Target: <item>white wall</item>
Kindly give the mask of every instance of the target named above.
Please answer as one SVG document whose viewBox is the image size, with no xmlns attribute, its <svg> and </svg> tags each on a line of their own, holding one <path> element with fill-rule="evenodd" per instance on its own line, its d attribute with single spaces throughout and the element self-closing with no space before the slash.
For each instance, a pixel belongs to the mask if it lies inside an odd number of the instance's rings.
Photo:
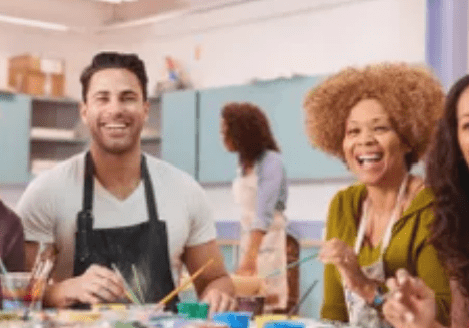
<svg viewBox="0 0 469 328">
<path fill-rule="evenodd" d="M 293 1 L 277 0 L 263 0 L 172 20 L 144 27 L 106 32 L 100 35 L 100 48 L 138 52 L 146 62 L 151 76 L 150 81 L 152 87 L 163 72 L 163 57 L 170 55 L 181 61 L 192 73 L 196 87 L 202 88 L 215 86 L 246 83 L 254 78 L 273 78 L 294 73 L 317 74 L 333 72 L 344 66 L 387 60 L 403 60 L 422 63 L 425 59 L 425 0 L 297 0 Z M 197 61 L 193 58 L 196 45 L 201 47 L 201 58 Z"/>
<path fill-rule="evenodd" d="M 0 24 L 0 88 L 6 87 L 8 80 L 8 58 L 16 55 L 29 53 L 46 58 L 65 59 L 65 75 L 66 83 L 65 90 L 66 94 L 75 98 L 79 98 L 81 87 L 79 81 L 79 75 L 84 67 L 88 65 L 97 48 L 97 43 L 92 35 L 81 33 L 68 33 L 53 31 L 42 30 L 14 25 Z"/>
</svg>

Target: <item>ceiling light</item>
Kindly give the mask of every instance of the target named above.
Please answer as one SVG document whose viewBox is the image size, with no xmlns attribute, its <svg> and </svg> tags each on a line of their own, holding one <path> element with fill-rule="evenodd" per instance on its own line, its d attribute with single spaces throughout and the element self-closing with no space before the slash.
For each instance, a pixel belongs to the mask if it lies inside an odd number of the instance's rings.
<svg viewBox="0 0 469 328">
<path fill-rule="evenodd" d="M 139 0 L 94 0 L 100 2 L 105 2 L 115 4 L 127 2 L 135 2 Z"/>
<path fill-rule="evenodd" d="M 34 27 L 51 30 L 62 31 L 69 31 L 70 29 L 68 26 L 60 24 L 54 23 L 45 22 L 36 20 L 21 18 L 3 15 L 0 14 L 0 22 L 8 23 L 13 24 L 25 26 Z"/>
</svg>

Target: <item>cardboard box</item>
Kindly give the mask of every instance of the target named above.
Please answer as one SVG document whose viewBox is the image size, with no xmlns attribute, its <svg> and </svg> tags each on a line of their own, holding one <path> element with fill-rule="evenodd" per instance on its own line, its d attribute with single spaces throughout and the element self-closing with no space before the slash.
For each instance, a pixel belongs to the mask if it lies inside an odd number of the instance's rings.
<svg viewBox="0 0 469 328">
<path fill-rule="evenodd" d="M 45 74 L 44 93 L 46 95 L 56 97 L 63 97 L 64 95 L 64 90 L 65 78 L 63 74 L 47 73 L 49 74 Z"/>
<path fill-rule="evenodd" d="M 9 74 L 9 84 L 15 91 L 33 95 L 45 95 L 44 90 L 45 74 L 40 72 L 12 69 L 10 67 Z"/>
<path fill-rule="evenodd" d="M 65 94 L 65 78 L 64 73 L 65 65 L 62 60 L 52 59 L 46 59 L 30 55 L 21 55 L 10 58 L 9 63 L 9 72 L 8 85 L 18 92 L 34 95 L 38 95 L 58 97 L 63 97 Z"/>
<path fill-rule="evenodd" d="M 41 61 L 40 57 L 35 56 L 26 54 L 25 55 L 21 55 L 13 57 L 9 59 L 9 65 L 10 69 L 19 70 L 32 71 L 37 72 L 41 72 Z"/>
</svg>

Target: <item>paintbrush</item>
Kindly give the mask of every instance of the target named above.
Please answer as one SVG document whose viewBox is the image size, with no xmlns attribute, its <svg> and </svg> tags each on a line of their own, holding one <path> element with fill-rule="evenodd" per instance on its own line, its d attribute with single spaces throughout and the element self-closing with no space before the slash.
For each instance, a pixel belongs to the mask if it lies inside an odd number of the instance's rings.
<svg viewBox="0 0 469 328">
<path fill-rule="evenodd" d="M 133 265 L 131 267 L 133 272 L 134 278 L 136 283 L 137 291 L 139 295 L 141 303 L 143 304 L 145 300 L 141 287 L 141 286 L 138 274 L 135 264 L 131 264 Z"/>
<path fill-rule="evenodd" d="M 176 288 L 161 300 L 158 302 L 157 307 L 160 307 L 165 305 L 182 290 L 185 288 L 197 278 L 206 268 L 214 262 L 214 260 L 210 259 L 200 268 L 191 276 L 178 287 Z"/>
<path fill-rule="evenodd" d="M 279 275 L 283 272 L 288 270 L 289 269 L 299 265 L 308 261 L 314 259 L 318 256 L 318 253 L 304 258 L 298 261 L 288 264 L 283 270 L 280 268 L 272 271 L 266 275 L 261 278 L 267 278 Z"/>
<path fill-rule="evenodd" d="M 138 298 L 137 298 L 128 284 L 121 273 L 114 262 L 111 265 L 116 274 L 122 279 L 124 286 L 124 290 L 128 299 L 132 302 L 139 305 L 142 305 Z"/>
<path fill-rule="evenodd" d="M 25 310 L 23 317 L 25 320 L 28 316 L 34 305 L 39 299 L 50 275 L 54 266 L 55 261 L 57 257 L 58 251 L 54 244 L 49 244 L 44 249 L 44 245 L 41 243 L 39 247 L 38 253 L 35 261 L 35 265 L 32 271 L 30 280 L 27 288 L 31 303 Z"/>
<path fill-rule="evenodd" d="M 0 257 L 0 269 L 2 273 L 5 277 L 5 279 L 7 287 L 11 293 L 15 300 L 17 300 L 19 299 L 17 294 L 16 293 L 13 285 L 11 280 L 9 278 L 9 274 L 4 263 L 2 259 Z"/>
<path fill-rule="evenodd" d="M 297 311 L 298 311 L 300 307 L 304 302 L 317 284 L 319 280 L 316 279 L 303 295 L 297 304 L 288 312 L 287 317 L 289 320 L 293 314 L 294 315 Z"/>
</svg>

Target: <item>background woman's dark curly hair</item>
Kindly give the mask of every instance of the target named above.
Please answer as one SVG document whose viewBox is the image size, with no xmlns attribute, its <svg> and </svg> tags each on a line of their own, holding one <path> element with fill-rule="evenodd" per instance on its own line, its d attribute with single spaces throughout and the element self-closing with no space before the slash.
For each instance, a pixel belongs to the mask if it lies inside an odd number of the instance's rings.
<svg viewBox="0 0 469 328">
<path fill-rule="evenodd" d="M 221 117 L 226 123 L 227 128 L 224 136 L 225 140 L 229 140 L 239 154 L 239 163 L 244 172 L 253 166 L 255 162 L 265 150 L 281 151 L 278 146 L 271 131 L 269 123 L 267 118 L 260 108 L 253 104 L 244 102 L 244 103 L 231 102 L 225 105 L 221 112 Z"/>
<path fill-rule="evenodd" d="M 427 159 L 427 179 L 436 196 L 435 218 L 432 241 L 442 260 L 447 266 L 451 277 L 458 281 L 462 292 L 469 298 L 469 172 L 468 165 L 464 159 L 458 140 L 457 103 L 462 93 L 469 85 L 469 74 L 454 84 L 447 96 L 444 114 L 439 123 L 437 131 Z"/>
</svg>

